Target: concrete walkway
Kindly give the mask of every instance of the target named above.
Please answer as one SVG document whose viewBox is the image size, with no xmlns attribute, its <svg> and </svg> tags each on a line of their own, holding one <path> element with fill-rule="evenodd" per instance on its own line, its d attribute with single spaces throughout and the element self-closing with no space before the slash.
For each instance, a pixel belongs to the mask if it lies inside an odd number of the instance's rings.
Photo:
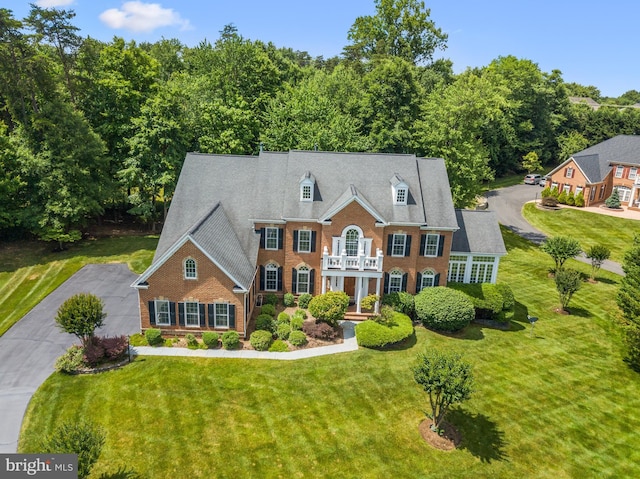
<svg viewBox="0 0 640 479">
<path fill-rule="evenodd" d="M 287 360 L 296 360 L 328 355 L 345 352 L 349 352 L 358 350 L 357 341 L 355 335 L 355 323 L 348 321 L 344 321 L 340 323 L 344 333 L 344 343 L 327 346 L 297 350 L 288 352 L 275 352 L 248 350 L 227 350 L 223 349 L 207 350 L 193 350 L 186 348 L 160 347 L 140 346 L 131 348 L 136 355 L 157 356 L 171 356 L 221 358 L 254 359 Z"/>
</svg>

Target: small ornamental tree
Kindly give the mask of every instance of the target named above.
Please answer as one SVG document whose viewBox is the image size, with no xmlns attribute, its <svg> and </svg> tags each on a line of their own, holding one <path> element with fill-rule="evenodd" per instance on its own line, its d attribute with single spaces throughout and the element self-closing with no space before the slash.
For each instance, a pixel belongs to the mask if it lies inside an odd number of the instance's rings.
<svg viewBox="0 0 640 479">
<path fill-rule="evenodd" d="M 317 321 L 324 322 L 334 327 L 337 326 L 338 322 L 343 319 L 347 311 L 349 303 L 349 298 L 346 293 L 339 291 L 332 291 L 321 295 L 313 297 L 309 303 L 308 308 L 309 312 L 315 317 Z"/>
<path fill-rule="evenodd" d="M 56 429 L 53 434 L 43 441 L 40 445 L 40 452 L 45 453 L 74 454 L 78 454 L 78 478 L 87 478 L 98 459 L 105 441 L 105 435 L 102 429 L 86 422 L 73 422 L 63 424 Z"/>
<path fill-rule="evenodd" d="M 609 208 L 616 209 L 620 209 L 621 205 L 619 197 L 619 193 L 617 188 L 614 188 L 612 193 L 610 197 L 605 200 L 605 205 Z"/>
<path fill-rule="evenodd" d="M 594 280 L 597 273 L 600 269 L 605 260 L 609 259 L 610 255 L 610 249 L 603 245 L 594 245 L 586 251 L 586 256 L 591 260 L 591 264 L 592 268 L 590 278 Z"/>
<path fill-rule="evenodd" d="M 459 354 L 434 350 L 430 350 L 418 356 L 418 364 L 413 369 L 414 379 L 429 396 L 429 401 L 431 409 L 431 417 L 433 421 L 432 429 L 437 430 L 442 424 L 443 420 L 451 405 L 465 401 L 469 398 L 473 390 L 474 383 L 471 365 L 462 359 Z"/>
<path fill-rule="evenodd" d="M 555 281 L 562 309 L 566 310 L 573 294 L 579 290 L 581 285 L 581 276 L 579 272 L 569 268 L 557 271 L 555 277 Z"/>
<path fill-rule="evenodd" d="M 550 255 L 555 260 L 555 271 L 556 273 L 563 268 L 564 263 L 569 259 L 579 255 L 582 251 L 577 240 L 569 237 L 560 236 L 556 236 L 547 239 L 540 247 L 542 251 Z"/>
<path fill-rule="evenodd" d="M 68 333 L 73 334 L 79 338 L 84 348 L 88 347 L 95 330 L 103 325 L 106 315 L 103 311 L 103 303 L 101 299 L 92 294 L 84 293 L 80 293 L 69 298 L 62 304 L 58 310 L 55 320 L 59 328 Z"/>
</svg>

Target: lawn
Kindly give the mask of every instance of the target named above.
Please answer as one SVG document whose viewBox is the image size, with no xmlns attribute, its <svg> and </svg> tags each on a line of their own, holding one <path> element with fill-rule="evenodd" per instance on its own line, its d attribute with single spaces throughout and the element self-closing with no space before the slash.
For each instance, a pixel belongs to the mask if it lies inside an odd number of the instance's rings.
<svg viewBox="0 0 640 479">
<path fill-rule="evenodd" d="M 63 421 L 88 418 L 105 427 L 108 440 L 92 477 L 109 477 L 117 471 L 135 473 L 148 478 L 251 477 L 391 477 L 395 478 L 450 477 L 508 478 L 639 477 L 640 377 L 621 362 L 620 341 L 615 325 L 617 276 L 603 271 L 597 284 L 585 283 L 570 305 L 571 316 L 553 313 L 558 301 L 553 281 L 546 275 L 550 260 L 533 245 L 504 230 L 509 255 L 501 263 L 500 280 L 512 284 L 517 300 L 516 320 L 508 332 L 472 326 L 456 336 L 441 335 L 418 328 L 415 342 L 393 351 L 366 350 L 292 362 L 257 360 L 142 357 L 120 370 L 89 376 L 52 375 L 35 394 L 26 414 L 19 447 L 20 452 L 37 451 L 39 439 Z M 414 382 L 410 370 L 417 353 L 429 347 L 460 351 L 473 364 L 477 387 L 471 400 L 452 411 L 448 419 L 463 433 L 463 444 L 454 452 L 435 451 L 422 440 L 417 430 L 426 409 L 425 396 Z M 533 338 L 526 317 L 527 313 L 540 317 Z M 586 272 L 588 266 L 570 260 L 571 266 Z"/>
<path fill-rule="evenodd" d="M 4 334 L 13 324 L 21 318 L 50 293 L 86 264 L 93 263 L 111 263 L 120 262 L 127 263 L 132 271 L 140 273 L 151 263 L 157 242 L 157 236 L 124 236 L 82 241 L 69 247 L 66 251 L 54 253 L 51 245 L 39 242 L 9 242 L 0 244 L 0 335 Z"/>
<path fill-rule="evenodd" d="M 523 210 L 523 215 L 528 222 L 545 233 L 549 236 L 561 235 L 570 236 L 580 241 L 583 251 L 596 244 L 606 245 L 611 251 L 611 260 L 622 263 L 625 251 L 629 248 L 633 241 L 634 234 L 640 234 L 640 222 L 635 220 L 621 218 L 568 208 L 563 208 L 559 210 L 540 210 L 532 203 L 526 203 Z"/>
</svg>

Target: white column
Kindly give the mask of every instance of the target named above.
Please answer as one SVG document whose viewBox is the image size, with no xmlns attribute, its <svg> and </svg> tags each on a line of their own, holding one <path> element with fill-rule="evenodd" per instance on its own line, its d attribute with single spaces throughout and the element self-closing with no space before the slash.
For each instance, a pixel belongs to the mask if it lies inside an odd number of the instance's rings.
<svg viewBox="0 0 640 479">
<path fill-rule="evenodd" d="M 376 294 L 379 298 L 380 296 L 380 282 L 381 278 L 377 278 L 376 281 Z M 380 306 L 380 301 L 377 301 L 375 305 L 375 309 L 374 310 L 376 314 L 379 314 Z"/>
<path fill-rule="evenodd" d="M 324 276 L 324 274 L 322 274 L 322 294 L 325 294 L 326 292 L 327 277 Z"/>
<path fill-rule="evenodd" d="M 362 279 L 364 278 L 358 277 L 357 277 L 355 282 L 356 284 L 355 292 L 356 310 L 357 313 L 361 313 L 361 308 L 360 301 L 361 303 L 362 283 Z"/>
</svg>

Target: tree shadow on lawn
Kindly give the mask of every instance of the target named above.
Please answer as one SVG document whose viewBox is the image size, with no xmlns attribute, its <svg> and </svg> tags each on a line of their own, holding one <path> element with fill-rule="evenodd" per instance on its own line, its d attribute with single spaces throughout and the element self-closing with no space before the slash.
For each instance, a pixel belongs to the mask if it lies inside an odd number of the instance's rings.
<svg viewBox="0 0 640 479">
<path fill-rule="evenodd" d="M 588 310 L 584 308 L 575 306 L 568 306 L 567 310 L 570 316 L 571 315 L 585 318 L 589 318 L 593 316 L 591 312 Z"/>
<path fill-rule="evenodd" d="M 457 407 L 448 413 L 446 418 L 447 422 L 455 425 L 462 434 L 462 442 L 457 449 L 466 449 L 474 456 L 478 458 L 483 462 L 490 463 L 493 461 L 504 461 L 509 459 L 505 452 L 506 442 L 503 433 L 489 417 L 481 413 L 474 414 Z"/>
</svg>

